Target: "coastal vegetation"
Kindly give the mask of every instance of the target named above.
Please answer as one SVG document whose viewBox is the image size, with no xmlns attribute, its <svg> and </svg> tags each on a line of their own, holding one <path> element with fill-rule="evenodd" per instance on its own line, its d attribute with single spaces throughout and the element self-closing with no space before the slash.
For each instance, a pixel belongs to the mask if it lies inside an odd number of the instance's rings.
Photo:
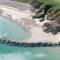
<svg viewBox="0 0 60 60">
<path fill-rule="evenodd" d="M 60 3 L 56 2 L 55 0 L 32 0 L 32 3 L 31 3 L 32 6 L 34 11 L 33 12 L 35 12 L 37 10 L 37 12 L 35 16 L 38 16 L 41 17 L 42 14 L 41 13 L 43 12 L 43 15 L 48 15 L 48 18 L 49 20 L 54 20 L 57 21 L 58 23 L 60 23 L 60 20 L 59 20 L 60 19 Z M 37 17 L 37 18 L 39 18 Z M 37 9 L 38 9 L 38 10 Z"/>
<path fill-rule="evenodd" d="M 31 4 L 33 8 L 32 7 L 32 12 L 36 14 L 32 17 L 35 19 L 36 18 L 41 18 L 43 19 L 39 21 L 42 22 L 40 21 L 44 21 L 45 16 L 47 15 L 47 20 L 50 20 L 51 22 L 54 21 L 54 23 L 45 23 L 43 26 L 47 28 L 43 31 L 48 32 L 53 32 L 51 33 L 56 34 L 58 29 L 58 32 L 60 32 L 60 2 L 59 4 L 57 0 L 32 0 Z M 58 24 L 53 24 L 56 22 Z M 48 25 L 50 26 L 47 26 Z M 52 26 L 53 26 L 53 27 L 52 28 Z M 58 27 L 58 28 L 57 29 L 57 27 Z"/>
<path fill-rule="evenodd" d="M 60 24 L 60 3 L 59 4 L 57 0 L 15 0 L 19 2 L 28 3 L 32 5 L 33 9 L 32 10 L 34 12 L 36 11 L 36 13 L 35 16 L 33 16 L 34 18 L 36 17 L 36 18 L 39 18 L 40 17 L 41 18 L 41 17 L 44 17 L 45 15 L 48 15 L 48 17 L 47 18 L 48 20 L 55 20 L 55 21 Z M 37 10 L 37 11 L 36 11 Z"/>
<path fill-rule="evenodd" d="M 28 3 L 33 6 L 32 7 L 31 11 L 34 13 L 36 14 L 34 16 L 33 14 L 33 19 L 37 18 L 41 18 L 41 20 L 39 20 L 40 22 L 44 21 L 45 16 L 47 15 L 47 20 L 54 21 L 53 23 L 48 23 L 50 24 L 46 23 L 42 26 L 46 27 L 47 28 L 43 30 L 46 32 L 50 32 L 54 34 L 58 33 L 59 31 L 60 33 L 60 2 L 59 4 L 57 0 L 17 0 L 19 2 Z M 45 26 L 47 25 L 52 25 L 50 26 Z M 55 24 L 56 21 L 57 24 Z M 53 26 L 53 27 L 52 28 L 52 26 Z M 57 29 L 57 27 L 58 27 L 58 28 Z"/>
</svg>

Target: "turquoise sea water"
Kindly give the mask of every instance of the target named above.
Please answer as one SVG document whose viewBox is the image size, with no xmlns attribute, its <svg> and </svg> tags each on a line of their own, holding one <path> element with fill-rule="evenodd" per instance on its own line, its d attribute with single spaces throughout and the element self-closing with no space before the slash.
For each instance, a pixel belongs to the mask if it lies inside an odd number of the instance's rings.
<svg viewBox="0 0 60 60">
<path fill-rule="evenodd" d="M 46 48 L 42 47 L 30 48 L 18 47 L 14 47 L 6 45 L 0 44 L 0 60 L 60 60 L 60 48 L 58 47 L 54 48 L 50 47 L 44 47 Z"/>
<path fill-rule="evenodd" d="M 37 47 L 33 48 L 29 47 L 28 48 L 24 47 L 14 47 L 2 44 L 0 44 L 0 60 L 60 60 L 60 48 L 58 47 L 54 48 L 50 47 L 44 47 L 46 48 L 41 47 Z M 14 40 L 17 39 L 18 40 L 23 39 L 27 36 L 28 32 L 24 30 L 24 28 L 23 27 L 19 25 L 14 22 L 11 22 L 11 21 L 0 16 L 0 38 L 3 39 L 3 38 L 8 39 Z"/>
<path fill-rule="evenodd" d="M 24 28 L 20 25 L 15 22 L 14 22 L 11 20 L 9 20 L 1 16 L 0 17 L 0 38 L 3 39 L 16 40 L 22 40 L 27 37 L 28 33 L 29 35 L 28 31 L 24 30 Z"/>
</svg>

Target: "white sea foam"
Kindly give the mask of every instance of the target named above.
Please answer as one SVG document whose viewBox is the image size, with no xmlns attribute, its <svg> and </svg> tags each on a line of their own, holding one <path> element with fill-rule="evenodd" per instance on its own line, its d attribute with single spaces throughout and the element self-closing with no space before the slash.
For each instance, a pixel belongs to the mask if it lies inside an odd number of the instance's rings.
<svg viewBox="0 0 60 60">
<path fill-rule="evenodd" d="M 40 58 L 45 57 L 48 55 L 43 53 L 39 53 L 33 56 L 36 57 Z"/>
<path fill-rule="evenodd" d="M 28 51 L 23 53 L 25 54 L 24 55 L 28 56 L 32 55 L 32 53 Z"/>
<path fill-rule="evenodd" d="M 27 60 L 25 56 L 21 54 L 13 53 L 8 53 L 10 54 L 6 54 L 0 55 L 0 60 Z"/>
</svg>

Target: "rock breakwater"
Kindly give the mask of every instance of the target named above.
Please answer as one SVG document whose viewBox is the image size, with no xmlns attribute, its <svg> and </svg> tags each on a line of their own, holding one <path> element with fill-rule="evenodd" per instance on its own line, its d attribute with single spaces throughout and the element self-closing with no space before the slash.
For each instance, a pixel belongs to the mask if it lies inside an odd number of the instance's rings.
<svg viewBox="0 0 60 60">
<path fill-rule="evenodd" d="M 42 42 L 44 43 L 40 42 L 36 43 L 32 43 L 20 42 L 13 42 L 9 40 L 4 40 L 0 39 L 0 44 L 3 44 L 12 46 L 23 47 L 59 47 L 60 46 L 60 42 L 56 43 L 48 42 L 49 43 L 46 42 Z"/>
</svg>

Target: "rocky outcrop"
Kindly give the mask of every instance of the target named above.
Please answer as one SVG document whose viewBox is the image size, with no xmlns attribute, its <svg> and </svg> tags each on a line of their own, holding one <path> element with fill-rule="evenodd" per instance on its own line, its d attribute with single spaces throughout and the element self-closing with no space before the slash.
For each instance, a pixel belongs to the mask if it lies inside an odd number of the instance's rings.
<svg viewBox="0 0 60 60">
<path fill-rule="evenodd" d="M 45 20 L 47 20 L 47 24 L 46 21 L 43 25 L 43 31 L 47 33 L 49 33 L 49 32 L 54 35 L 55 35 L 60 32 L 60 8 L 55 7 L 57 6 L 59 5 L 57 3 L 56 6 L 54 6 L 56 5 L 51 3 L 49 4 L 39 0 L 34 1 L 36 0 L 33 0 L 32 4 L 31 4 L 33 8 L 34 17 L 33 15 L 32 17 L 33 19 L 37 18 L 41 20 L 38 21 L 43 22 Z M 52 24 L 52 22 L 53 22 L 53 23 Z M 55 23 L 56 23 L 56 24 L 55 25 Z M 47 25 L 47 26 L 46 27 L 46 25 Z M 45 27 L 45 28 L 44 29 L 44 27 Z"/>
<path fill-rule="evenodd" d="M 23 47 L 56 47 L 60 46 L 60 42 L 56 43 L 48 42 L 49 43 L 45 42 L 41 43 L 43 42 L 33 43 L 29 43 L 17 42 L 13 42 L 9 40 L 1 40 L 0 38 L 0 44 L 4 44 L 12 46 Z"/>
<path fill-rule="evenodd" d="M 43 27 L 43 31 L 47 33 L 51 32 L 51 33 L 55 35 L 59 32 L 60 32 L 60 26 L 53 22 L 46 22 L 48 23 L 44 23 Z"/>
</svg>

